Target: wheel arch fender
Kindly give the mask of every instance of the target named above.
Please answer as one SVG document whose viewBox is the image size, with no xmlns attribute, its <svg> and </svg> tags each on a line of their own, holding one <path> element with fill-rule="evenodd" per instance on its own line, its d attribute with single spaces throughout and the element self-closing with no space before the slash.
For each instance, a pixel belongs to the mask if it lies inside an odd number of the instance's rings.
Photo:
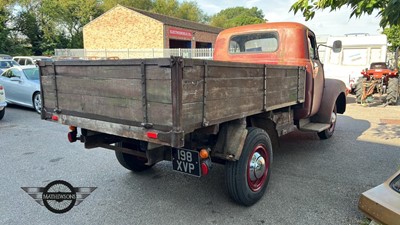
<svg viewBox="0 0 400 225">
<path fill-rule="evenodd" d="M 346 88 L 345 84 L 341 81 L 336 79 L 325 79 L 325 86 L 322 98 L 320 107 L 318 111 L 311 119 L 313 122 L 324 123 L 330 123 L 331 119 L 331 114 L 335 106 L 337 113 L 343 114 L 346 109 Z"/>
<path fill-rule="evenodd" d="M 220 129 L 216 145 L 214 147 L 214 152 L 215 150 L 214 156 L 223 159 L 233 161 L 239 160 L 245 141 L 248 132 L 246 128 L 247 123 L 246 122 L 246 118 L 230 121 L 220 125 Z"/>
</svg>

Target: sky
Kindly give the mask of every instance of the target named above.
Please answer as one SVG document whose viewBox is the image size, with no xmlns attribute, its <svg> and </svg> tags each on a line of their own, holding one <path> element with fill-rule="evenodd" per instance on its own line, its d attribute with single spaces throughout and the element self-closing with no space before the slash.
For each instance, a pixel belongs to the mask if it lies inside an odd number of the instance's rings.
<svg viewBox="0 0 400 225">
<path fill-rule="evenodd" d="M 354 18 L 349 19 L 351 11 L 349 8 L 344 7 L 339 10 L 330 12 L 329 10 L 321 10 L 316 12 L 315 17 L 311 20 L 307 21 L 306 22 L 299 11 L 295 16 L 293 12 L 289 12 L 290 7 L 297 0 L 217 0 L 197 0 L 196 2 L 204 12 L 210 15 L 217 13 L 222 9 L 239 6 L 250 8 L 255 6 L 263 11 L 266 19 L 271 22 L 282 22 L 284 21 L 299 22 L 307 26 L 316 33 L 317 36 L 324 35 L 339 36 L 351 33 L 368 33 L 371 35 L 377 35 L 381 33 L 381 29 L 379 26 L 380 17 L 377 17 L 377 12 L 370 15 L 366 15 L 359 18 L 352 17 Z"/>
</svg>

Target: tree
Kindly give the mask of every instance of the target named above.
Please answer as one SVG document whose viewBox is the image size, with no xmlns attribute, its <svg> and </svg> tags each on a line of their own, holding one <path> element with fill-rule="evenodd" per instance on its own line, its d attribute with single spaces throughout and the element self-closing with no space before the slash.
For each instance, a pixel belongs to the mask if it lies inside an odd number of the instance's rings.
<svg viewBox="0 0 400 225">
<path fill-rule="evenodd" d="M 184 1 L 186 2 L 181 3 L 178 10 L 177 9 L 177 13 L 175 16 L 179 18 L 188 20 L 193 21 L 200 22 L 204 20 L 205 16 L 202 11 L 199 7 L 196 2 L 188 2 Z"/>
<path fill-rule="evenodd" d="M 144 10 L 149 10 L 153 8 L 153 1 L 151 0 L 103 0 L 101 3 L 101 4 L 103 11 L 107 11 L 112 8 L 116 6 L 118 4 L 128 7 L 132 7 Z"/>
<path fill-rule="evenodd" d="M 97 0 L 42 0 L 42 12 L 50 18 L 54 22 L 57 24 L 60 30 L 65 30 L 67 35 L 71 40 L 67 47 L 72 48 L 83 48 L 83 37 L 82 30 L 83 26 L 87 24 L 91 19 L 96 17 L 100 15 L 102 11 L 99 4 L 98 4 Z"/>
<path fill-rule="evenodd" d="M 199 7 L 196 2 L 190 1 L 185 1 L 181 3 L 179 1 L 175 0 L 154 0 L 153 4 L 153 8 L 149 11 L 165 15 L 183 19 L 197 22 L 204 21 L 206 17 L 206 15 L 204 15 L 202 11 Z"/>
<path fill-rule="evenodd" d="M 388 48 L 392 51 L 395 51 L 396 48 L 400 46 L 400 25 L 394 25 L 384 29 L 383 33 L 387 36 L 389 44 L 390 42 L 391 44 L 392 45 Z"/>
<path fill-rule="evenodd" d="M 228 8 L 221 11 L 215 15 L 210 18 L 210 24 L 213 26 L 224 28 L 236 27 L 237 26 L 252 24 L 263 23 L 267 21 L 264 19 L 264 15 L 261 9 L 259 9 L 256 7 L 249 8 L 239 7 L 235 7 L 233 8 Z"/>
<path fill-rule="evenodd" d="M 332 11 L 339 9 L 344 6 L 349 6 L 352 10 L 350 17 L 359 17 L 364 14 L 370 15 L 375 11 L 373 10 L 378 10 L 378 15 L 381 16 L 380 26 L 384 28 L 388 25 L 400 25 L 400 0 L 335 0 L 299 0 L 291 6 L 290 11 L 294 11 L 295 15 L 299 11 L 301 11 L 306 20 L 312 19 L 314 16 L 316 11 L 322 9 L 329 9 Z"/>
</svg>

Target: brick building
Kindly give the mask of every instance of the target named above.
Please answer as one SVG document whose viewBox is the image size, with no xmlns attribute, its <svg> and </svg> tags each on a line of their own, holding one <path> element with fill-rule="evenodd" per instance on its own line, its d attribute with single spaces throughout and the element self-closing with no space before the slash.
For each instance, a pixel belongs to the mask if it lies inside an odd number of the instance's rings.
<svg viewBox="0 0 400 225">
<path fill-rule="evenodd" d="M 132 8 L 117 5 L 117 6 L 106 12 L 83 27 L 84 49 L 143 49 L 154 48 L 158 49 L 179 48 L 212 48 L 218 34 L 222 29 L 198 23 Z"/>
</svg>

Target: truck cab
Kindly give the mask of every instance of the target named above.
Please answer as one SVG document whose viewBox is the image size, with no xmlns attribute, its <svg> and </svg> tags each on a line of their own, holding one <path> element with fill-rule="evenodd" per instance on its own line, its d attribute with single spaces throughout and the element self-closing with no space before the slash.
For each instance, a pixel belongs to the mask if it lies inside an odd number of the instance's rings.
<svg viewBox="0 0 400 225">
<path fill-rule="evenodd" d="M 344 90 L 343 83 L 337 80 L 325 80 L 323 65 L 319 59 L 317 42 L 314 32 L 304 25 L 299 23 L 291 22 L 284 22 L 270 23 L 266 23 L 232 28 L 221 32 L 218 37 L 215 46 L 215 50 L 213 59 L 219 61 L 241 62 L 280 65 L 301 66 L 306 68 L 306 78 L 305 101 L 302 107 L 296 109 L 294 115 L 295 119 L 299 121 L 314 116 L 313 120 L 323 123 L 329 122 L 329 116 L 318 115 L 321 105 L 325 101 L 336 101 L 328 96 L 335 96 Z M 335 110 L 341 113 L 345 111 L 345 94 L 340 96 L 335 108 L 330 108 L 331 111 Z M 332 48 L 336 52 L 340 52 L 336 49 Z M 328 86 L 332 88 L 325 88 Z"/>
</svg>

